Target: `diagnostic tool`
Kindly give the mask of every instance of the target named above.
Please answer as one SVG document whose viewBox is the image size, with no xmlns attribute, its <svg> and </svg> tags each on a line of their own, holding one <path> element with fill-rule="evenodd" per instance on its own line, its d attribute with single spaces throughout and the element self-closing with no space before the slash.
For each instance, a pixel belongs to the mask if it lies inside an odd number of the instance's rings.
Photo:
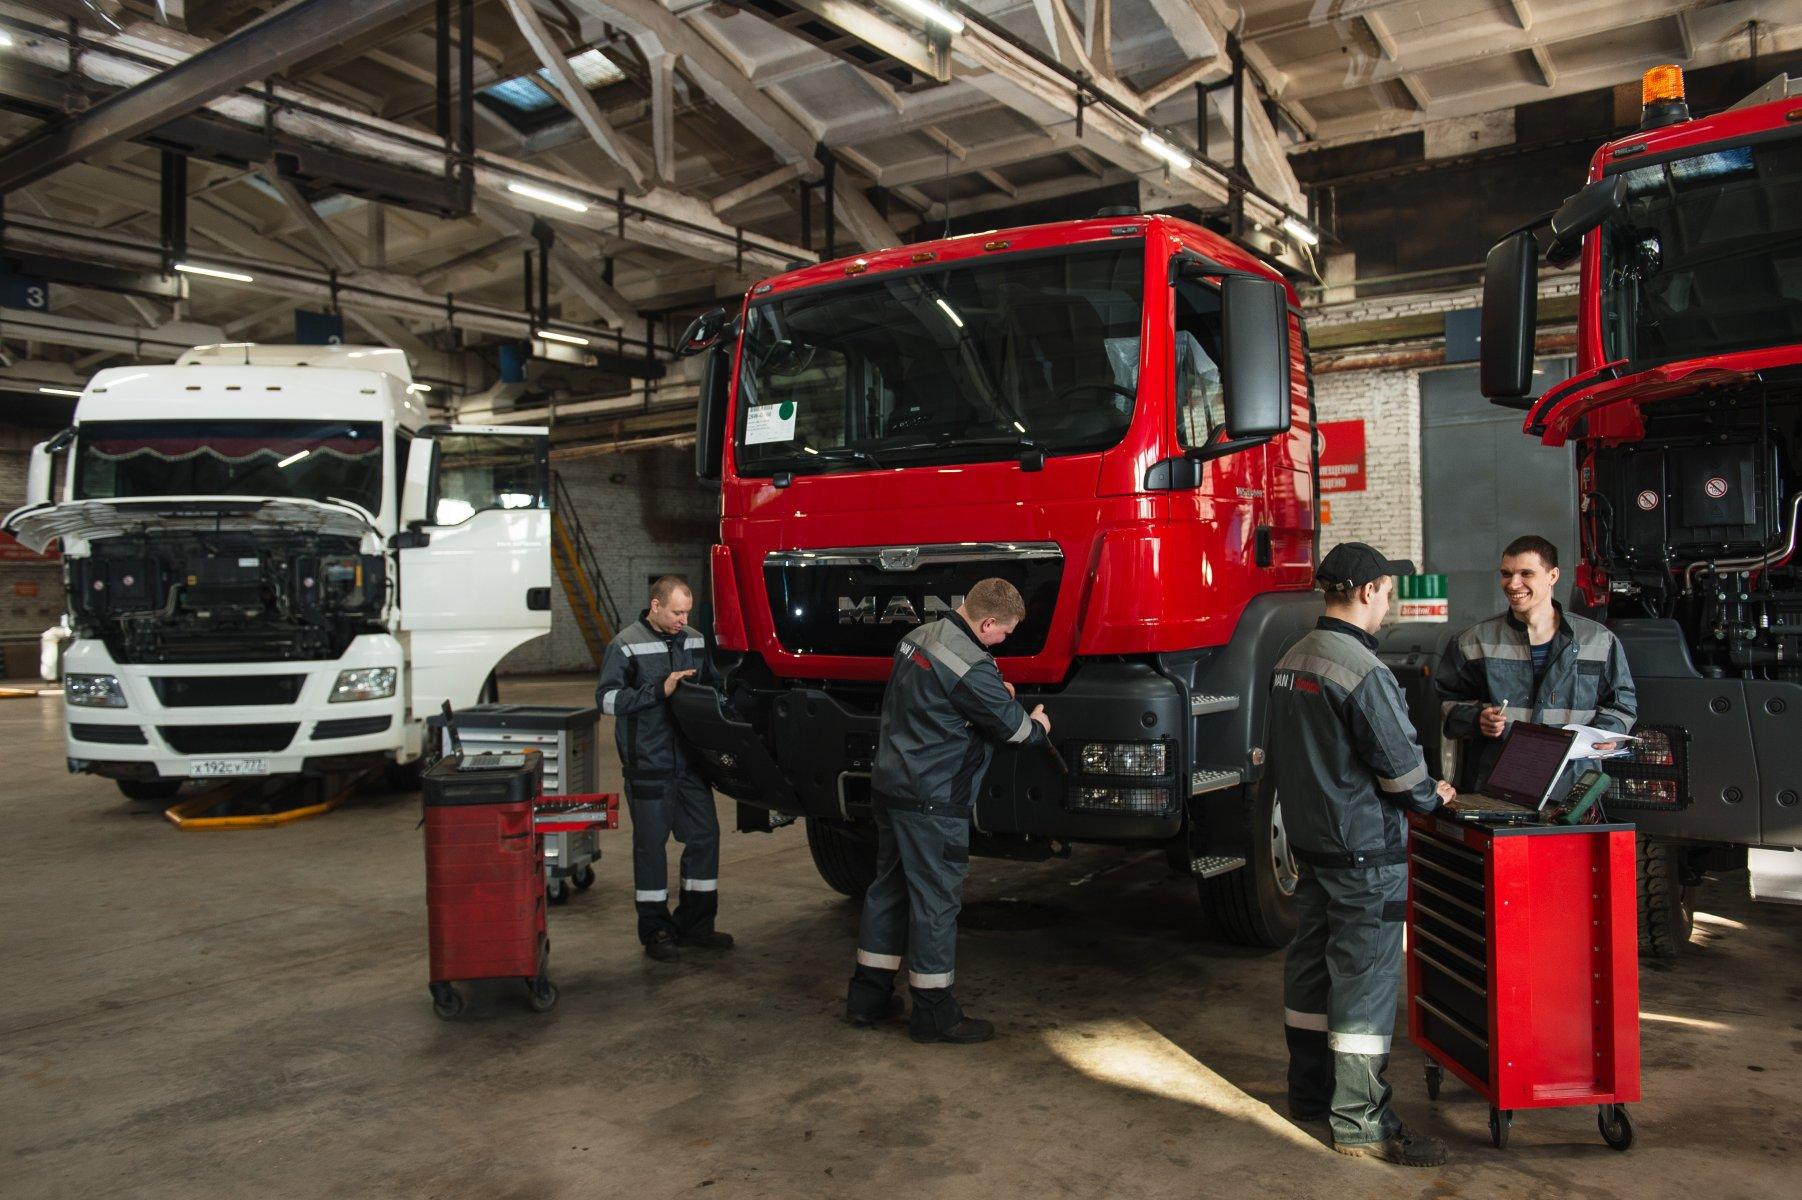
<svg viewBox="0 0 1802 1200">
<path fill-rule="evenodd" d="M 1600 797 L 1607 789 L 1610 779 L 1602 770 L 1592 768 L 1584 771 L 1577 777 L 1567 795 L 1546 805 L 1542 814 L 1547 823 L 1569 825 L 1583 823 Z"/>
</svg>

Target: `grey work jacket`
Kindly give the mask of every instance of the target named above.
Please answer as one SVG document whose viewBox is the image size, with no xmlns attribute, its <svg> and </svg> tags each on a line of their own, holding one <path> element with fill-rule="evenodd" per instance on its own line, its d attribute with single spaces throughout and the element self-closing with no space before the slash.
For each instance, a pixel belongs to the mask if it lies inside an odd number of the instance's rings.
<svg viewBox="0 0 1802 1200">
<path fill-rule="evenodd" d="M 895 807 L 966 817 L 973 810 L 977 787 L 992 757 L 994 743 L 1030 744 L 1043 740 L 1042 729 L 1007 691 L 996 662 L 963 621 L 954 614 L 912 630 L 898 644 L 882 706 L 872 788 L 879 802 Z"/>
<path fill-rule="evenodd" d="M 705 638 L 692 627 L 672 635 L 661 634 L 641 618 L 622 629 L 606 649 L 596 692 L 596 703 L 603 713 L 615 717 L 615 737 L 625 779 L 642 798 L 655 798 L 670 781 L 691 770 L 687 750 L 673 722 L 663 688 L 664 679 L 673 671 L 696 669 L 695 682 L 712 684 L 718 682 L 705 649 Z"/>
<path fill-rule="evenodd" d="M 1309 865 L 1359 867 L 1402 862 L 1407 840 L 1405 809 L 1431 813 L 1440 803 L 1396 678 L 1375 655 L 1376 640 L 1356 627 L 1332 617 L 1325 617 L 1284 655 L 1273 672 L 1268 744 L 1286 835 L 1297 856 Z"/>
<path fill-rule="evenodd" d="M 1543 676 L 1535 683 L 1528 626 L 1507 611 L 1472 626 L 1446 646 L 1434 683 L 1442 703 L 1443 731 L 1447 737 L 1470 738 L 1476 761 L 1475 783 L 1480 786 L 1498 758 L 1506 739 L 1481 737 L 1477 724 L 1483 706 L 1508 701 L 1505 718 L 1555 726 L 1577 723 L 1625 733 L 1631 731 L 1637 716 L 1637 698 L 1624 649 L 1613 633 L 1596 621 L 1567 612 L 1559 605 L 1559 621 Z"/>
</svg>

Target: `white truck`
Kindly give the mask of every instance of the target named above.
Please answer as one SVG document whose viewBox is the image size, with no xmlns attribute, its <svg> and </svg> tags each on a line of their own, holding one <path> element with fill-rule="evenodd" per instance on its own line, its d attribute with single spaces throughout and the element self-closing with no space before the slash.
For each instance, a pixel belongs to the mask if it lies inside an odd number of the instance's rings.
<svg viewBox="0 0 1802 1200">
<path fill-rule="evenodd" d="M 61 538 L 69 638 L 63 660 L 68 769 L 115 779 L 126 796 L 148 800 L 171 798 L 186 778 L 327 774 L 386 764 L 404 781 L 428 753 L 425 721 L 448 699 L 455 708 L 479 701 L 505 653 L 550 629 L 551 523 L 547 432 L 544 428 L 432 425 L 403 352 L 381 347 L 226 344 L 193 348 L 174 364 L 107 369 L 94 376 L 75 407 L 74 426 L 31 451 L 27 501 L 0 525 L 34 550 Z"/>
</svg>

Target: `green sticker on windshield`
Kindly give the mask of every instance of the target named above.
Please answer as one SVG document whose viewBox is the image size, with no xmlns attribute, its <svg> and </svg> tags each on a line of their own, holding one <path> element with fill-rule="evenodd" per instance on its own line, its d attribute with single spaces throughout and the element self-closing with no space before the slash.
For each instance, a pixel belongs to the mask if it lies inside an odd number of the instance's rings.
<svg viewBox="0 0 1802 1200">
<path fill-rule="evenodd" d="M 785 401 L 780 404 L 779 417 L 784 421 L 791 421 L 795 418 L 796 406 L 793 401 Z"/>
</svg>

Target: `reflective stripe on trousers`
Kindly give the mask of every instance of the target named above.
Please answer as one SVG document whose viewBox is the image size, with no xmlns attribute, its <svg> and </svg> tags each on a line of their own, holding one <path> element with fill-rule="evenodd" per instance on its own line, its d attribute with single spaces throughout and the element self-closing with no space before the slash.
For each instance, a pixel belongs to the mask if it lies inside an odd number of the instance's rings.
<svg viewBox="0 0 1802 1200">
<path fill-rule="evenodd" d="M 854 1013 L 877 1014 L 886 1006 L 896 972 L 906 956 L 914 1002 L 911 1024 L 916 1031 L 937 1032 L 954 1026 L 963 1014 L 949 990 L 955 981 L 956 922 L 968 869 L 969 820 L 876 806 L 878 837 L 877 876 L 865 894 L 857 946 L 857 965 L 847 1002 Z"/>
<path fill-rule="evenodd" d="M 624 785 L 632 828 L 634 882 L 640 940 L 648 943 L 659 932 L 685 936 L 711 933 L 717 910 L 720 830 L 712 793 L 698 776 L 679 775 L 668 781 Z M 667 844 L 672 833 L 682 845 L 680 898 L 673 917 L 668 910 L 669 890 Z"/>
</svg>

